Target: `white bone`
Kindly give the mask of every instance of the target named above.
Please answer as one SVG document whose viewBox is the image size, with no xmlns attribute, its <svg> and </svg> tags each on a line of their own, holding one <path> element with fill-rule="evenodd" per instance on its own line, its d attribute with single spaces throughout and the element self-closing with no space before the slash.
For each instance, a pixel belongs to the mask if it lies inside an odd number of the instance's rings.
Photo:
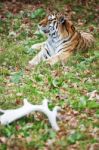
<svg viewBox="0 0 99 150">
<path fill-rule="evenodd" d="M 8 124 L 24 116 L 25 116 L 30 113 L 36 111 L 42 112 L 47 116 L 49 121 L 51 125 L 54 130 L 58 131 L 59 129 L 57 122 L 56 121 L 58 120 L 56 120 L 58 116 L 57 112 L 59 112 L 57 111 L 61 109 L 57 106 L 54 107 L 52 111 L 50 109 L 49 111 L 48 104 L 49 99 L 48 101 L 48 99 L 44 99 L 42 105 L 33 105 L 27 101 L 27 99 L 22 100 L 24 101 L 24 105 L 22 107 L 15 109 L 4 110 L 0 109 L 0 112 L 4 114 L 0 115 L 0 123 L 4 125 Z"/>
</svg>

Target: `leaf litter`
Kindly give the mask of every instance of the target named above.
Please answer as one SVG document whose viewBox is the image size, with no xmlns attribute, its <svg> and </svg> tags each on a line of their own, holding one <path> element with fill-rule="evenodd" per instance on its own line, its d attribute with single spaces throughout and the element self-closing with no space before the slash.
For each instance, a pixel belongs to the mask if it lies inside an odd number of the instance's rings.
<svg viewBox="0 0 99 150">
<path fill-rule="evenodd" d="M 13 148 L 13 149 L 17 148 L 26 149 L 32 148 L 37 149 L 41 149 L 42 147 L 46 149 L 65 149 L 67 146 L 67 150 L 71 149 L 75 150 L 84 149 L 98 149 L 99 146 L 98 141 L 99 133 L 98 129 L 99 125 L 98 118 L 99 111 L 97 110 L 98 106 L 94 101 L 99 102 L 99 95 L 98 88 L 97 84 L 98 80 L 94 75 L 95 75 L 94 69 L 92 69 L 86 65 L 91 64 L 97 69 L 97 60 L 99 55 L 97 54 L 98 44 L 97 44 L 95 53 L 91 54 L 87 53 L 86 59 L 84 61 L 79 57 L 73 56 L 72 64 L 64 65 L 66 64 L 58 64 L 58 66 L 50 68 L 49 72 L 45 69 L 47 65 L 41 66 L 32 71 L 21 71 L 22 66 L 16 65 L 9 70 L 6 66 L 8 63 L 4 62 L 3 70 L 1 72 L 4 78 L 0 79 L 4 88 L 2 91 L 2 93 L 8 101 L 8 103 L 3 104 L 4 106 L 9 104 L 9 108 L 14 105 L 16 106 L 22 104 L 21 98 L 26 96 L 30 96 L 30 99 L 35 99 L 38 104 L 40 98 L 46 96 L 51 98 L 54 106 L 57 103 L 62 106 L 62 110 L 60 113 L 59 120 L 60 130 L 57 134 L 53 132 L 48 125 L 44 127 L 44 122 L 47 122 L 47 119 L 44 120 L 44 116 L 42 114 L 36 113 L 34 119 L 32 115 L 28 116 L 22 120 L 7 127 L 0 127 L 0 144 L 1 144 L 9 149 Z M 10 42 L 26 43 L 27 39 L 29 41 L 26 45 L 29 47 L 36 41 L 32 40 L 35 38 L 41 41 L 41 36 L 34 35 L 35 27 L 36 24 L 34 19 L 38 17 L 38 21 L 45 15 L 43 9 L 45 9 L 44 3 L 38 2 L 34 4 L 29 4 L 18 2 L 14 0 L 11 6 L 10 2 L 1 3 L 4 5 L 0 5 L 0 19 L 3 23 L 3 28 L 0 28 L 0 34 L 1 32 L 4 39 L 4 34 L 8 36 Z M 75 4 L 71 4 L 74 5 L 74 9 L 71 14 L 72 8 L 70 4 L 67 10 L 70 12 L 70 18 L 73 12 L 75 20 L 77 20 L 78 28 L 85 28 L 89 21 L 89 25 L 87 28 L 89 32 L 94 33 L 97 38 L 98 29 L 96 25 L 91 23 L 91 15 L 85 15 L 88 10 L 84 10 L 82 15 L 80 12 L 76 12 Z M 98 8 L 93 1 L 94 10 L 93 17 L 93 21 L 97 24 L 98 16 L 97 14 Z M 6 51 L 6 47 L 1 44 L 0 52 L 2 53 Z M 40 74 L 44 74 L 42 77 L 38 77 Z M 13 102 L 11 106 L 10 105 L 11 99 Z M 27 127 L 22 130 L 23 126 Z M 12 20 L 13 24 L 10 24 Z M 19 21 L 21 17 L 21 22 Z M 80 65 L 75 65 L 78 63 Z M 8 27 L 11 25 L 11 28 Z M 36 71 L 36 74 L 33 73 Z M 27 38 L 25 39 L 24 36 Z"/>
</svg>

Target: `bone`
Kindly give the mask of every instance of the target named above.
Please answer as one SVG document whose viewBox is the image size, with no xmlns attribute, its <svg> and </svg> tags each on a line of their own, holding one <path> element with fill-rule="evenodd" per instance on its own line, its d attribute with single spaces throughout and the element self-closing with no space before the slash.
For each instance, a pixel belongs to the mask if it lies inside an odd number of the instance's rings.
<svg viewBox="0 0 99 150">
<path fill-rule="evenodd" d="M 22 100 L 24 101 L 24 105 L 21 107 L 16 109 L 12 109 L 4 110 L 0 109 L 0 112 L 4 114 L 0 115 L 0 122 L 2 125 L 6 125 L 11 123 L 27 115 L 32 112 L 37 111 L 42 112 L 47 116 L 52 128 L 54 129 L 52 130 L 58 131 L 59 129 L 59 127 L 57 123 L 58 112 L 60 109 L 60 107 L 56 106 L 54 107 L 52 111 L 48 108 L 48 104 L 49 100 L 48 99 L 44 99 L 42 103 L 42 105 L 34 105 L 30 103 L 29 103 L 27 99 Z"/>
</svg>

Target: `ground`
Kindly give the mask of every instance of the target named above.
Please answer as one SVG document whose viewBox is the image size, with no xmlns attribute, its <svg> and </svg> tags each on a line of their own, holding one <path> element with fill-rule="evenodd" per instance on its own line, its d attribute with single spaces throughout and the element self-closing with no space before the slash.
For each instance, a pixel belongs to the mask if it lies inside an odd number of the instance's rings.
<svg viewBox="0 0 99 150">
<path fill-rule="evenodd" d="M 0 108 L 4 109 L 8 109 L 20 107 L 24 98 L 28 98 L 29 101 L 33 104 L 40 104 L 45 97 L 51 100 L 49 105 L 50 109 L 57 105 L 61 106 L 60 118 L 58 122 L 61 131 L 57 132 L 53 131 L 50 126 L 47 118 L 43 114 L 39 113 L 34 113 L 27 116 L 9 125 L 5 126 L 0 125 L 0 149 L 3 150 L 7 149 L 11 150 L 17 147 L 18 149 L 39 150 L 43 149 L 48 150 L 52 149 L 65 150 L 87 150 L 85 149 L 92 150 L 90 149 L 98 150 L 99 148 L 99 89 L 99 38 L 98 31 L 99 33 L 98 22 L 99 17 L 98 14 L 99 9 L 98 5 L 98 1 L 93 1 L 86 6 L 78 5 L 76 2 L 72 3 L 68 0 L 67 2 L 64 0 L 61 4 L 57 2 L 55 7 L 61 10 L 67 8 L 71 9 L 69 11 L 73 13 L 73 19 L 75 24 L 78 29 L 82 29 L 90 32 L 94 35 L 95 39 L 95 45 L 91 48 L 85 53 L 78 52 L 72 56 L 69 60 L 67 64 L 63 64 L 59 63 L 53 66 L 49 66 L 49 65 L 45 63 L 40 63 L 36 68 L 29 70 L 25 69 L 29 61 L 37 52 L 30 48 L 33 44 L 44 41 L 46 38 L 42 35 L 37 32 L 37 25 L 39 21 L 43 18 L 48 10 L 48 3 L 44 4 L 40 2 L 36 3 L 25 4 L 21 2 L 13 2 L 13 4 L 9 2 L 0 2 L 0 85 Z"/>
</svg>

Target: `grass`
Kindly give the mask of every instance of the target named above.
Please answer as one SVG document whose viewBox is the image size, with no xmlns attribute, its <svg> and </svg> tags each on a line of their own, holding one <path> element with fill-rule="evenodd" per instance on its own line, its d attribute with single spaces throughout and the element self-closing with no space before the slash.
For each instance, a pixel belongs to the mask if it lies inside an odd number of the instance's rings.
<svg viewBox="0 0 99 150">
<path fill-rule="evenodd" d="M 37 52 L 30 50 L 31 45 L 42 41 L 46 39 L 43 36 L 38 34 L 33 34 L 36 29 L 37 22 L 40 20 L 38 17 L 38 21 L 34 18 L 33 22 L 29 14 L 28 17 L 29 21 L 34 26 L 30 26 L 30 24 L 25 24 L 25 29 L 22 22 L 22 20 L 25 18 L 19 14 L 13 16 L 13 14 L 7 14 L 6 20 L 0 28 L 1 33 L 0 38 L 0 51 L 1 49 L 0 58 L 0 65 L 1 63 L 0 72 L 0 108 L 4 109 L 20 107 L 22 105 L 22 101 L 26 96 L 32 104 L 40 104 L 45 97 L 51 100 L 49 107 L 52 108 L 56 105 L 62 106 L 62 112 L 63 120 L 57 121 L 60 127 L 60 131 L 56 133 L 51 128 L 46 117 L 42 114 L 38 113 L 34 113 L 34 115 L 30 115 L 19 120 L 9 125 L 5 126 L 0 126 L 0 141 L 1 139 L 0 148 L 2 150 L 4 150 L 8 148 L 11 149 L 11 147 L 15 148 L 15 146 L 30 149 L 42 149 L 46 148 L 55 149 L 70 149 L 74 147 L 81 150 L 86 149 L 90 146 L 99 142 L 98 136 L 99 126 L 98 120 L 99 116 L 99 101 L 95 98 L 91 101 L 87 95 L 87 93 L 97 90 L 99 93 L 99 56 L 98 51 L 99 47 L 98 38 L 98 34 L 95 32 L 96 41 L 95 46 L 85 53 L 78 52 L 69 59 L 68 63 L 63 66 L 61 63 L 59 63 L 53 66 L 49 66 L 45 63 L 41 63 L 31 71 L 27 71 L 26 68 L 28 62 Z M 12 17 L 14 24 L 12 25 L 13 31 L 18 34 L 16 35 L 9 36 L 11 19 Z M 90 21 L 89 24 L 84 27 L 88 29 L 91 23 Z M 2 143 L 2 138 L 6 139 Z M 32 17 L 35 17 L 35 14 L 32 14 Z M 6 26 L 4 29 L 2 26 Z M 96 27 L 98 25 L 93 25 Z M 17 139 L 18 143 L 16 144 Z"/>
</svg>

